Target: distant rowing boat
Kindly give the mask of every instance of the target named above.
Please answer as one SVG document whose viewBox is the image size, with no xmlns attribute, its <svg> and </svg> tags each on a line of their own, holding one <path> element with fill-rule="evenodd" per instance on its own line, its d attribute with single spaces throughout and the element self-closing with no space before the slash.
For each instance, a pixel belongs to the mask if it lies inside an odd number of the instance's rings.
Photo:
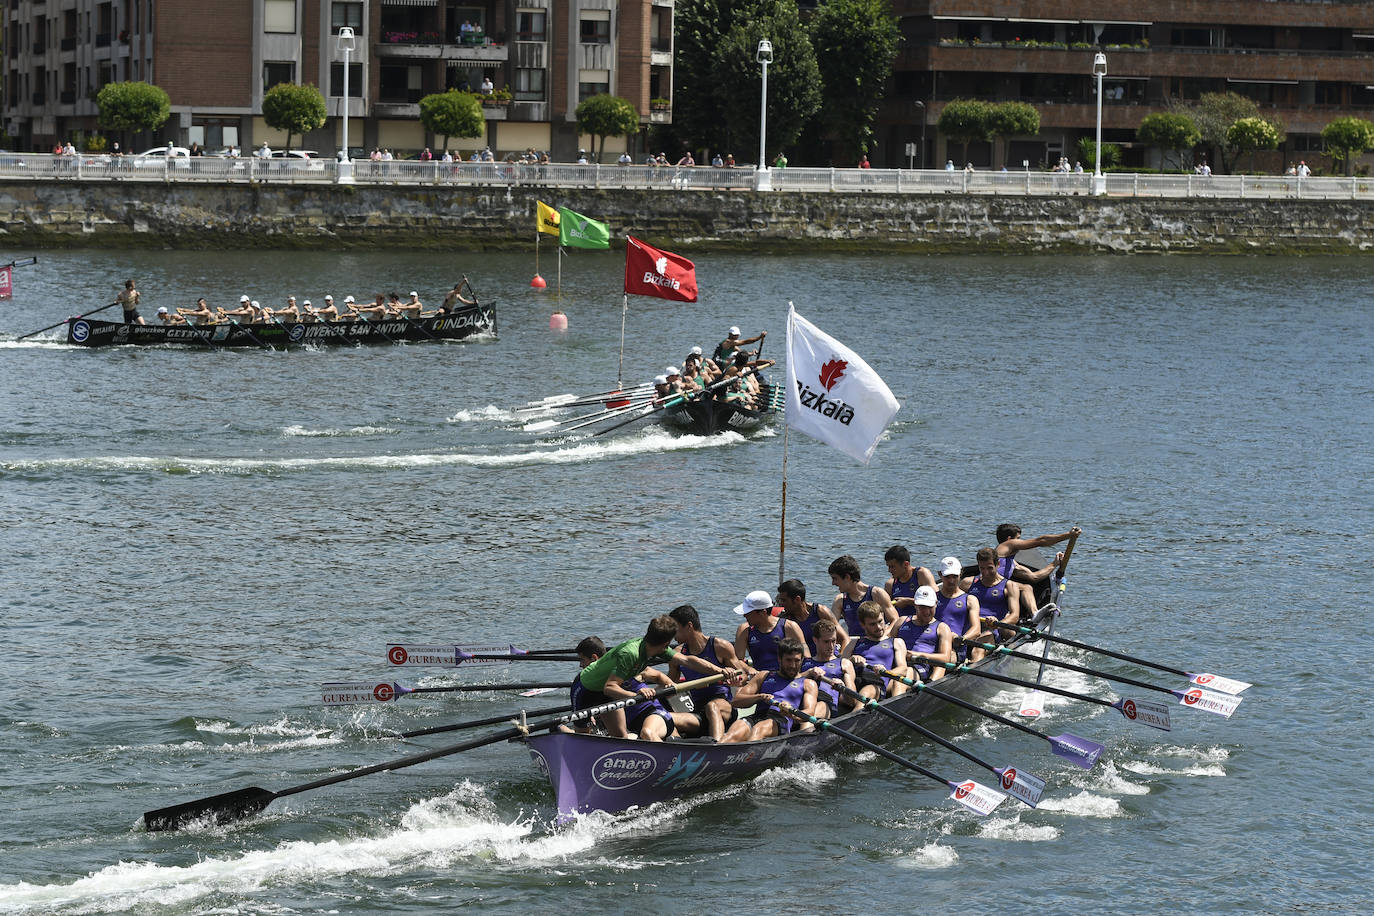
<svg viewBox="0 0 1374 916">
<path fill-rule="evenodd" d="M 225 347 L 254 347 L 272 349 L 312 346 L 462 339 L 480 333 L 496 333 L 494 303 L 463 307 L 451 313 L 416 319 L 396 318 L 369 320 L 306 322 L 285 321 L 255 324 L 220 323 L 211 325 L 163 324 L 141 325 L 79 317 L 68 322 L 67 342 L 73 345 L 91 347 L 114 345 L 176 345 L 214 349 Z"/>
</svg>

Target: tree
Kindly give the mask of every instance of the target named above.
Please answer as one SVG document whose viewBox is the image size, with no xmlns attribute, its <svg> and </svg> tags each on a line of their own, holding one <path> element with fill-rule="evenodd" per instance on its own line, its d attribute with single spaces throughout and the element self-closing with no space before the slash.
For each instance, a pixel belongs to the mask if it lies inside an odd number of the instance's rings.
<svg viewBox="0 0 1374 916">
<path fill-rule="evenodd" d="M 1217 157 L 1217 164 L 1221 172 L 1230 172 L 1238 150 L 1230 144 L 1227 134 L 1232 124 L 1241 119 L 1259 117 L 1258 105 L 1252 100 L 1233 92 L 1217 93 L 1203 93 L 1197 102 L 1185 107 L 1185 112 L 1191 116 L 1200 131 L 1202 142 L 1213 148 Z"/>
<path fill-rule="evenodd" d="M 719 44 L 714 76 L 720 96 L 720 113 L 726 123 L 726 136 L 746 150 L 758 149 L 762 69 L 756 58 L 759 40 L 770 39 L 775 59 L 768 69 L 767 138 L 770 151 L 792 145 L 821 105 L 820 74 L 811 43 L 801 23 L 794 0 L 755 0 L 752 7 L 744 3 L 735 11 L 735 23 Z M 765 151 L 765 160 L 772 160 L 771 152 Z"/>
<path fill-rule="evenodd" d="M 1352 117 L 1336 118 L 1322 129 L 1321 136 L 1332 158 L 1343 162 L 1345 175 L 1350 175 L 1350 163 L 1356 157 L 1369 150 L 1374 148 L 1374 123 L 1363 119 Z"/>
<path fill-rule="evenodd" d="M 291 148 L 290 140 L 293 134 L 305 134 L 324 125 L 327 114 L 326 103 L 319 89 L 312 85 L 281 83 L 274 86 L 264 94 L 262 105 L 264 121 L 269 127 L 286 131 L 286 150 Z"/>
<path fill-rule="evenodd" d="M 1085 170 L 1096 172 L 1096 140 L 1092 137 L 1080 137 L 1077 143 L 1078 160 L 1083 166 Z M 1103 170 L 1116 166 L 1120 161 L 1122 153 L 1121 147 L 1117 144 L 1104 142 L 1101 147 L 1101 166 Z"/>
<path fill-rule="evenodd" d="M 105 85 L 99 92 L 96 99 L 99 112 L 99 123 L 104 128 L 120 131 L 150 131 L 159 129 L 170 117 L 170 101 L 166 92 L 159 87 L 143 82 L 118 82 Z"/>
<path fill-rule="evenodd" d="M 731 150 L 733 145 L 726 122 L 719 115 L 724 96 L 720 75 L 716 70 L 717 55 L 722 37 L 734 24 L 735 7 L 733 3 L 716 0 L 679 0 L 674 11 L 674 72 L 673 127 L 690 145 L 699 144 L 710 150 Z"/>
<path fill-rule="evenodd" d="M 1227 133 L 1228 144 L 1237 151 L 1251 153 L 1251 170 L 1254 170 L 1254 153 L 1261 149 L 1273 150 L 1277 148 L 1283 137 L 1280 131 L 1270 122 L 1261 118 L 1240 118 L 1232 123 Z"/>
<path fill-rule="evenodd" d="M 445 92 L 426 95 L 420 99 L 419 104 L 421 122 L 427 131 L 443 138 L 442 148 L 447 149 L 450 137 L 476 138 L 484 135 L 485 123 L 480 102 L 474 94 L 451 89 Z"/>
<path fill-rule="evenodd" d="M 872 125 L 896 56 L 900 32 L 888 0 L 826 0 L 818 8 L 809 21 L 809 36 L 820 74 L 823 109 L 835 136 L 839 162 L 847 164 L 857 163 L 859 156 L 872 150 Z"/>
<path fill-rule="evenodd" d="M 990 137 L 1008 139 L 1013 136 L 1033 136 L 1038 134 L 1040 129 L 1040 117 L 1038 112 L 1032 105 L 1022 102 L 1004 102 L 990 106 L 988 117 L 987 128 Z M 1004 165 L 1010 165 L 1006 161 L 1009 151 L 1009 144 L 1003 155 Z"/>
<path fill-rule="evenodd" d="M 594 161 L 599 162 L 604 148 L 605 136 L 631 136 L 639 130 L 639 113 L 632 103 L 626 99 L 608 94 L 597 94 L 586 99 L 577 106 L 575 113 L 579 133 L 593 136 L 598 142 Z"/>
<path fill-rule="evenodd" d="M 1183 168 L 1182 151 L 1193 149 L 1201 140 L 1201 133 L 1191 117 L 1181 112 L 1164 112 L 1148 115 L 1143 119 L 1137 131 L 1137 139 L 1146 144 L 1159 147 L 1161 151 L 1161 169 L 1166 165 L 1168 153 L 1175 153 L 1178 168 Z"/>
<path fill-rule="evenodd" d="M 941 111 L 937 126 L 938 130 L 949 139 L 959 143 L 965 148 L 963 158 L 967 159 L 967 148 L 970 142 L 986 140 L 990 138 L 991 105 L 980 100 L 956 99 L 946 104 Z"/>
</svg>

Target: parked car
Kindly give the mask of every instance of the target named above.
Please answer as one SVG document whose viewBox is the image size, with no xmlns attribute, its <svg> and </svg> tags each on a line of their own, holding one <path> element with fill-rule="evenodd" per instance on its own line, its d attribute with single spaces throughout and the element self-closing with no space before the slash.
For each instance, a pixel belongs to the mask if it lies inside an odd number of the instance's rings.
<svg viewBox="0 0 1374 916">
<path fill-rule="evenodd" d="M 172 167 L 189 168 L 190 149 L 182 147 L 169 147 L 163 146 L 147 150 L 132 157 L 136 168 L 152 167 L 163 168 L 170 155 Z"/>
<path fill-rule="evenodd" d="M 280 167 L 295 169 L 304 169 L 312 171 L 321 171 L 325 169 L 324 161 L 316 150 L 276 150 L 271 153 L 271 160 L 280 163 Z"/>
</svg>

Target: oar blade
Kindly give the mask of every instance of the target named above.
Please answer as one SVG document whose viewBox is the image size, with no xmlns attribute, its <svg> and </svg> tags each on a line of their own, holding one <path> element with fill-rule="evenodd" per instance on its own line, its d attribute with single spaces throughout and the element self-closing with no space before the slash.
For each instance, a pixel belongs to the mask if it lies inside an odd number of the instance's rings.
<svg viewBox="0 0 1374 916">
<path fill-rule="evenodd" d="M 1021 717 L 1030 718 L 1038 718 L 1043 712 L 1047 696 L 1039 690 L 1032 690 L 1025 695 L 1018 713 Z"/>
<path fill-rule="evenodd" d="M 1179 698 L 1180 704 L 1190 708 L 1215 714 L 1228 718 L 1234 713 L 1242 701 L 1242 697 L 1205 690 L 1197 686 L 1186 691 L 1172 691 Z"/>
<path fill-rule="evenodd" d="M 1166 704 L 1134 698 L 1124 698 L 1111 705 L 1122 713 L 1124 717 L 1133 722 L 1164 731 L 1171 731 L 1170 708 Z"/>
<path fill-rule="evenodd" d="M 322 699 L 323 705 L 330 706 L 393 701 L 408 690 L 397 685 L 389 683 L 357 682 L 328 682 L 321 685 Z"/>
<path fill-rule="evenodd" d="M 1081 768 L 1091 769 L 1104 752 L 1106 747 L 1096 742 L 1070 733 L 1048 737 L 1052 753 L 1068 760 Z"/>
<path fill-rule="evenodd" d="M 523 431 L 528 432 L 537 432 L 547 430 L 559 425 L 556 420 L 549 419 L 530 423 L 523 426 Z"/>
<path fill-rule="evenodd" d="M 176 830 L 197 822 L 224 824 L 253 815 L 261 811 L 277 797 L 276 793 L 257 787 L 251 787 L 147 812 L 143 816 L 146 829 L 151 832 L 155 831 Z"/>
<path fill-rule="evenodd" d="M 981 816 L 986 816 L 998 807 L 1006 796 L 973 780 L 966 780 L 958 784 L 950 783 L 953 788 L 950 798 Z"/>
<path fill-rule="evenodd" d="M 1046 786 L 1044 780 L 1028 771 L 1014 766 L 997 769 L 1002 788 L 1012 797 L 1032 808 L 1036 808 Z"/>
<path fill-rule="evenodd" d="M 1227 694 L 1238 695 L 1253 685 L 1246 682 L 1208 673 L 1200 674 L 1189 674 L 1189 681 L 1195 685 L 1219 691 Z"/>
<path fill-rule="evenodd" d="M 453 666 L 459 663 L 456 647 L 449 645 L 388 644 L 386 654 L 388 662 L 394 666 Z"/>
</svg>

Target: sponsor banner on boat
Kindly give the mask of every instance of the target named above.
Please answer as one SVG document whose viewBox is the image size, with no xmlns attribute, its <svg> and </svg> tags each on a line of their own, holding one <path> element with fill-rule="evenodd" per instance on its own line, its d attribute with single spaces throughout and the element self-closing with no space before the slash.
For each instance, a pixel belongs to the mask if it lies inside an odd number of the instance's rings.
<svg viewBox="0 0 1374 916">
<path fill-rule="evenodd" d="M 635 750 L 618 750 L 601 756 L 592 764 L 591 775 L 594 782 L 603 789 L 614 791 L 624 790 L 640 784 L 652 776 L 657 768 L 657 762 L 654 756 L 647 752 Z"/>
<path fill-rule="evenodd" d="M 386 702 L 396 699 L 397 695 L 393 684 L 387 683 L 361 682 L 330 682 L 322 685 L 322 701 L 324 705 L 345 705 L 370 702 Z"/>
<path fill-rule="evenodd" d="M 1252 685 L 1248 683 L 1208 673 L 1190 675 L 1189 681 L 1196 685 L 1234 695 L 1240 694 Z"/>
<path fill-rule="evenodd" d="M 1167 705 L 1152 701 L 1129 698 L 1125 698 L 1121 703 L 1121 711 L 1126 718 L 1144 725 L 1161 730 L 1170 731 L 1171 727 L 1170 711 Z"/>
<path fill-rule="evenodd" d="M 1180 693 L 1180 703 L 1188 707 L 1217 714 L 1229 718 L 1239 706 L 1243 698 L 1201 689 L 1196 687 Z"/>
<path fill-rule="evenodd" d="M 973 780 L 966 780 L 955 787 L 950 797 L 971 810 L 981 815 L 987 815 L 994 811 L 1006 796 Z"/>
</svg>

